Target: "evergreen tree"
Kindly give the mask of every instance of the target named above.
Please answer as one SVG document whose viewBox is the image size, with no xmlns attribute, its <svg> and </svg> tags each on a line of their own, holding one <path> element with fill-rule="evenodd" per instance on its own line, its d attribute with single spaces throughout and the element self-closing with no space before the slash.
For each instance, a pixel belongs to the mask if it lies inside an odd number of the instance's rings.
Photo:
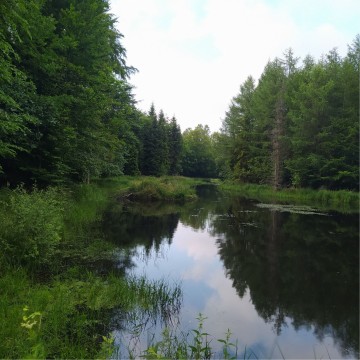
<svg viewBox="0 0 360 360">
<path fill-rule="evenodd" d="M 158 153 L 157 155 L 159 159 L 157 160 L 160 162 L 158 175 L 167 175 L 169 171 L 169 151 L 168 128 L 168 124 L 166 120 L 165 116 L 162 110 L 160 110 L 158 118 L 158 142 L 157 140 L 158 146 Z"/>
<path fill-rule="evenodd" d="M 250 168 L 250 159 L 252 156 L 252 150 L 254 119 L 252 112 L 252 100 L 255 87 L 255 81 L 250 75 L 245 82 L 240 87 L 240 92 L 237 96 L 233 98 L 230 106 L 223 121 L 222 132 L 225 137 L 219 139 L 220 143 L 224 141 L 227 145 L 223 146 L 223 150 L 216 153 L 221 157 L 226 156 L 221 160 L 217 162 L 226 164 L 229 170 L 226 171 L 223 164 L 223 168 L 225 172 L 230 171 L 233 178 L 246 182 L 252 182 L 252 172 Z"/>
<path fill-rule="evenodd" d="M 250 161 L 250 171 L 256 173 L 259 183 L 271 183 L 276 189 L 282 184 L 284 155 L 283 146 L 283 140 L 286 117 L 285 92 L 286 84 L 286 75 L 281 62 L 278 58 L 273 61 L 268 63 L 265 68 L 255 92 L 253 100 L 253 113 L 255 118 L 254 127 L 254 134 L 257 138 L 254 142 L 255 147 L 254 149 L 255 155 Z"/>
<path fill-rule="evenodd" d="M 248 79 L 240 88 L 240 93 L 234 98 L 224 119 L 221 134 L 216 137 L 217 159 L 222 175 L 248 182 L 272 184 L 276 188 L 283 186 L 296 186 L 317 188 L 324 187 L 330 189 L 358 189 L 359 184 L 358 165 L 359 103 L 359 79 L 360 39 L 358 35 L 343 60 L 336 50 L 332 50 L 317 63 L 310 55 L 304 59 L 302 69 L 297 66 L 298 60 L 290 49 L 285 52 L 283 59 L 276 59 L 267 64 L 256 87 Z"/>
<path fill-rule="evenodd" d="M 181 167 L 182 143 L 182 136 L 180 127 L 177 123 L 175 116 L 172 118 L 168 128 L 168 136 L 169 158 L 169 175 L 178 175 L 181 171 Z"/>
<path fill-rule="evenodd" d="M 292 183 L 297 186 L 318 188 L 322 186 L 331 189 L 347 188 L 355 190 L 358 186 L 358 100 L 358 86 L 356 79 L 356 67 L 350 65 L 349 59 L 341 60 L 336 50 L 332 50 L 325 59 L 310 67 L 304 68 L 300 74 L 299 84 L 290 95 L 291 103 L 291 110 L 289 114 L 291 119 L 291 129 L 292 157 L 286 163 L 292 177 Z"/>
</svg>

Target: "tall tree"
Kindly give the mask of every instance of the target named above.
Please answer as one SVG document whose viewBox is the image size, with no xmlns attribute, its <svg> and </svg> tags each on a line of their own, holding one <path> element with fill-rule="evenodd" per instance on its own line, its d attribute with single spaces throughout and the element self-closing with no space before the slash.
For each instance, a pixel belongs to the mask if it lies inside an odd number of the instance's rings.
<svg viewBox="0 0 360 360">
<path fill-rule="evenodd" d="M 257 171 L 261 170 L 258 175 L 261 182 L 270 183 L 277 189 L 281 186 L 283 175 L 283 158 L 284 154 L 283 147 L 283 137 L 286 118 L 285 89 L 286 75 L 282 63 L 278 58 L 267 64 L 262 74 L 258 85 L 254 94 L 254 105 L 253 109 L 255 118 L 255 132 L 258 137 L 257 153 L 258 155 L 254 158 L 255 162 L 254 166 Z"/>
<path fill-rule="evenodd" d="M 30 152 L 28 145 L 31 134 L 31 127 L 39 122 L 35 114 L 35 109 L 34 104 L 36 96 L 36 89 L 33 82 L 29 79 L 25 71 L 18 66 L 21 60 L 17 50 L 26 38 L 30 38 L 32 36 L 30 27 L 26 19 L 26 15 L 30 13 L 35 13 L 38 15 L 39 10 L 34 1 L 9 1 L 0 2 L 0 47 L 1 51 L 0 60 L 0 66 L 1 70 L 0 77 L 0 170 L 1 178 L 6 181 L 11 181 L 16 180 L 14 176 L 8 176 L 8 169 L 12 167 L 19 152 Z"/>
<path fill-rule="evenodd" d="M 108 120 L 109 109 L 115 100 L 120 83 L 125 83 L 127 78 L 134 69 L 127 66 L 125 61 L 126 55 L 120 41 L 122 36 L 115 28 L 115 19 L 108 13 L 109 5 L 107 0 L 64 0 L 60 1 L 21 0 L 8 2 L 10 7 L 3 5 L 0 10 L 5 20 L 1 32 L 0 41 L 3 41 L 6 54 L 7 69 L 22 75 L 16 78 L 21 81 L 22 90 L 8 89 L 6 83 L 0 85 L 2 91 L 5 95 L 1 98 L 10 104 L 11 90 L 31 96 L 26 102 L 26 107 L 18 103 L 16 118 L 10 120 L 11 126 L 6 125 L 8 120 L 2 122 L 2 128 L 6 134 L 6 146 L 1 146 L 6 157 L 3 163 L 5 179 L 15 178 L 19 181 L 32 179 L 42 182 L 55 182 L 64 181 L 70 177 L 87 181 L 90 177 L 108 173 L 120 174 L 124 162 L 122 153 L 124 149 L 118 137 L 119 123 Z M 10 133 L 26 135 L 27 148 L 22 147 L 21 141 L 16 140 L 16 150 L 11 144 Z M 7 82 L 15 83 L 7 74 Z M 6 109 L 6 119 L 12 113 Z"/>
<path fill-rule="evenodd" d="M 222 132 L 225 136 L 219 139 L 220 142 L 224 141 L 227 145 L 223 146 L 223 151 L 218 151 L 217 157 L 226 157 L 222 160 L 228 167 L 234 178 L 245 182 L 252 181 L 252 173 L 249 160 L 252 156 L 253 129 L 254 125 L 254 119 L 252 111 L 252 102 L 255 85 L 255 81 L 250 75 L 240 87 L 240 91 L 238 95 L 234 97 L 223 121 Z M 223 162 L 220 159 L 219 163 Z M 225 167 L 223 166 L 224 172 Z"/>
<path fill-rule="evenodd" d="M 184 150 L 182 160 L 183 173 L 185 176 L 196 177 L 203 177 L 208 178 L 216 176 L 216 171 L 215 156 L 213 152 L 213 146 L 210 134 L 210 130 L 208 126 L 199 125 L 194 129 L 187 129 L 183 134 Z"/>
<path fill-rule="evenodd" d="M 159 170 L 159 175 L 164 175 L 168 174 L 169 170 L 169 151 L 168 128 L 168 124 L 164 114 L 162 110 L 160 110 L 158 118 L 158 136 L 157 140 L 158 150 L 158 155 L 160 163 Z"/>
<path fill-rule="evenodd" d="M 181 171 L 181 159 L 183 144 L 182 140 L 182 136 L 180 127 L 177 123 L 175 116 L 173 116 L 169 125 L 168 130 L 168 136 L 169 158 L 169 175 L 178 175 Z"/>
</svg>

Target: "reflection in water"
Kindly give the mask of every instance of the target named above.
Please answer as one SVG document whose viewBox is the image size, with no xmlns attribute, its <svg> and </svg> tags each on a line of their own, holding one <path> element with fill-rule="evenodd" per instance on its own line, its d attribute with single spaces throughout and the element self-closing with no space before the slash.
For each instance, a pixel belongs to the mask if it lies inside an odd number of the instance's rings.
<svg viewBox="0 0 360 360">
<path fill-rule="evenodd" d="M 200 311 L 209 317 L 207 331 L 220 338 L 229 326 L 235 337 L 252 347 L 257 354 L 269 357 L 276 356 L 276 344 L 280 343 L 285 357 L 321 357 L 319 347 L 324 342 L 325 357 L 358 357 L 359 337 L 359 293 L 358 270 L 359 258 L 358 223 L 356 215 L 329 214 L 324 216 L 279 212 L 265 207 L 259 208 L 253 201 L 236 198 L 224 198 L 208 188 L 203 188 L 200 199 L 195 203 L 186 204 L 182 206 L 154 204 L 116 204 L 105 214 L 104 223 L 107 238 L 123 247 L 127 247 L 127 265 L 131 263 L 135 274 L 146 273 L 148 277 L 182 280 L 185 297 L 181 315 L 183 330 L 195 328 L 193 321 Z M 160 258 L 156 255 L 167 246 L 166 257 Z M 219 329 L 223 330 L 222 334 L 216 334 Z M 139 257 L 139 250 L 144 257 Z"/>
<path fill-rule="evenodd" d="M 333 214 L 327 217 L 320 216 L 289 214 L 265 211 L 258 211 L 255 217 L 256 227 L 243 227 L 239 233 L 234 229 L 243 221 L 244 207 L 241 202 L 234 202 L 232 211 L 234 222 L 230 228 L 219 222 L 213 223 L 213 232 L 222 234 L 223 239 L 218 242 L 220 256 L 238 294 L 242 297 L 246 289 L 250 290 L 251 298 L 259 315 L 267 322 L 271 322 L 279 335 L 288 318 L 291 318 L 292 325 L 296 330 L 302 327 L 312 327 L 315 335 L 320 340 L 329 335 L 339 343 L 343 356 L 349 355 L 359 347 L 359 329 L 358 306 L 359 293 L 358 272 L 358 243 L 357 239 L 358 229 L 356 219 Z"/>
</svg>

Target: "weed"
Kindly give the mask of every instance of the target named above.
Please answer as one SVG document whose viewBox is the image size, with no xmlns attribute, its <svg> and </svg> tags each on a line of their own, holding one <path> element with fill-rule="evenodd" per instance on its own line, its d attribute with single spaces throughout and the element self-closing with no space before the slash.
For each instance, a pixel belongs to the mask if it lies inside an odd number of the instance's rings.
<svg viewBox="0 0 360 360">
<path fill-rule="evenodd" d="M 33 189 L 31 193 L 27 193 L 23 187 L 19 187 L 8 197 L 7 201 L 2 201 L 2 222 L 0 226 L 0 243 L 2 248 L 3 254 L 14 263 L 20 264 L 25 263 L 31 266 L 35 266 L 50 263 L 56 254 L 56 250 L 62 237 L 63 225 L 63 214 L 64 204 L 57 189 L 51 188 L 44 190 Z"/>
</svg>

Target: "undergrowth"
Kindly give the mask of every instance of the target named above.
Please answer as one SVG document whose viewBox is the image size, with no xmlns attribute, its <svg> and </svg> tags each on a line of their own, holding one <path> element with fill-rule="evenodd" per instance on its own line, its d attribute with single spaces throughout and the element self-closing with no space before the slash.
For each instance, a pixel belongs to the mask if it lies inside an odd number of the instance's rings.
<svg viewBox="0 0 360 360">
<path fill-rule="evenodd" d="M 113 351 L 113 342 L 110 325 L 114 312 L 128 314 L 134 312 L 148 318 L 168 318 L 177 312 L 181 303 L 181 291 L 178 285 L 170 286 L 163 282 L 152 282 L 142 278 L 125 279 L 114 267 L 114 246 L 104 240 L 99 229 L 104 211 L 115 192 L 129 185 L 130 178 L 109 181 L 106 187 L 99 184 L 73 186 L 67 189 L 62 188 L 36 189 L 27 191 L 21 187 L 13 191 L 5 190 L 1 192 L 0 223 L 0 242 L 2 249 L 0 256 L 0 358 L 109 358 Z M 106 273 L 99 272 L 98 267 L 92 265 L 105 259 L 109 260 Z"/>
</svg>

